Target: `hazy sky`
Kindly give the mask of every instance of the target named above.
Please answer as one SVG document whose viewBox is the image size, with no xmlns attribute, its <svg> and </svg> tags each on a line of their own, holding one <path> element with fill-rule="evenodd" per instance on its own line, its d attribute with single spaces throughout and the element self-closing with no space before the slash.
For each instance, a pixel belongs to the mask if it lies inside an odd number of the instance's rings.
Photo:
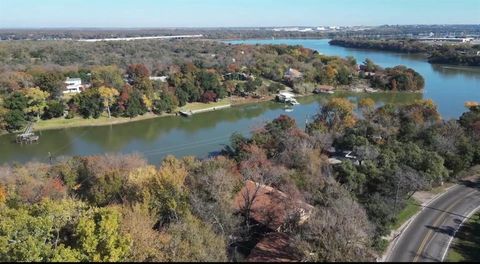
<svg viewBox="0 0 480 264">
<path fill-rule="evenodd" d="M 480 24 L 480 0 L 0 0 L 0 28 L 21 27 L 203 27 L 258 26 L 287 26 L 348 25 L 416 24 Z"/>
</svg>

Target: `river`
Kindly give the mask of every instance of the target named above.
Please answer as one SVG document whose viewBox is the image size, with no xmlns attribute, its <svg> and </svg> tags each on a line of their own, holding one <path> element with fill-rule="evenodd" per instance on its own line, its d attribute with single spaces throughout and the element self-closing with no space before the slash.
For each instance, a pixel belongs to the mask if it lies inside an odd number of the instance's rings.
<svg viewBox="0 0 480 264">
<path fill-rule="evenodd" d="M 286 114 L 296 119 L 299 126 L 304 127 L 306 119 L 314 114 L 330 95 L 318 95 L 299 98 L 300 105 L 295 106 L 293 112 L 286 112 L 283 105 L 271 102 L 267 102 L 251 105 L 237 106 L 212 112 L 196 114 L 189 118 L 170 116 L 110 126 L 75 128 L 39 131 L 40 139 L 39 143 L 28 145 L 20 145 L 13 143 L 15 135 L 0 135 L 0 163 L 25 162 L 35 160 L 47 162 L 49 153 L 54 157 L 81 155 L 90 155 L 106 153 L 141 153 L 151 164 L 158 164 L 166 155 L 171 154 L 179 157 L 189 155 L 205 157 L 220 150 L 227 144 L 232 133 L 237 132 L 248 135 L 251 130 L 261 126 L 265 122 L 273 119 L 282 114 Z M 280 40 L 259 40 L 231 41 L 232 44 L 244 43 L 253 44 L 279 44 L 300 45 L 317 50 L 324 55 L 353 56 L 360 62 L 367 58 L 384 67 L 402 64 L 415 69 L 424 76 L 426 83 L 425 94 L 405 93 L 383 93 L 371 94 L 337 93 L 332 96 L 343 96 L 355 101 L 362 97 L 372 97 L 378 104 L 391 103 L 404 103 L 423 98 L 431 98 L 437 103 L 444 118 L 457 118 L 465 110 L 464 105 L 465 101 L 480 101 L 480 68 L 433 65 L 429 64 L 422 56 L 379 51 L 352 49 L 328 45 L 328 40 Z"/>
</svg>

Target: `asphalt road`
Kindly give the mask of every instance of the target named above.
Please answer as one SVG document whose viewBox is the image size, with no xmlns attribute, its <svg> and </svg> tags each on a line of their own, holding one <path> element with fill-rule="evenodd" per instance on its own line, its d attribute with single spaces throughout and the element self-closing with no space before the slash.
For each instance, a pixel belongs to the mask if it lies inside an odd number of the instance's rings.
<svg viewBox="0 0 480 264">
<path fill-rule="evenodd" d="M 450 240 L 463 221 L 469 214 L 480 206 L 480 184 L 466 181 L 452 188 L 425 207 L 402 233 L 385 261 L 389 262 L 438 262 L 442 261 Z"/>
</svg>

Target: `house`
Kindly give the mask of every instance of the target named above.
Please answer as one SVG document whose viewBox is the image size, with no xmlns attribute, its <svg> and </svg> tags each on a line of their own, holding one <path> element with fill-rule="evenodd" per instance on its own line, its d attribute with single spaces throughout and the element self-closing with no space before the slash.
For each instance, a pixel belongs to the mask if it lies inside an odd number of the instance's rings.
<svg viewBox="0 0 480 264">
<path fill-rule="evenodd" d="M 284 77 L 284 78 L 291 81 L 292 80 L 294 80 L 303 77 L 303 74 L 299 71 L 295 69 L 291 68 L 290 68 L 285 72 Z"/>
<path fill-rule="evenodd" d="M 82 80 L 79 78 L 67 78 L 65 82 L 64 83 L 66 86 L 64 91 L 62 92 L 65 94 L 76 93 L 80 93 L 83 89 Z"/>
<path fill-rule="evenodd" d="M 264 226 L 273 231 L 281 231 L 286 224 L 288 224 L 289 220 L 297 221 L 298 224 L 302 224 L 309 218 L 313 211 L 313 206 L 310 205 L 300 200 L 294 200 L 286 194 L 270 186 L 264 185 L 248 180 L 243 188 L 237 194 L 234 200 L 234 209 L 240 213 L 245 213 L 248 209 L 250 219 Z"/>
<path fill-rule="evenodd" d="M 321 85 L 319 86 L 312 92 L 316 94 L 323 93 L 333 94 L 335 89 L 333 86 L 325 85 Z"/>
<path fill-rule="evenodd" d="M 167 82 L 168 76 L 150 76 L 149 79 L 153 81 Z"/>
<path fill-rule="evenodd" d="M 263 237 L 250 252 L 250 253 L 246 259 L 249 262 L 297 262 L 301 260 L 301 257 L 297 251 L 292 247 L 293 243 L 292 239 L 287 235 L 283 233 L 269 233 L 263 236 Z"/>
</svg>

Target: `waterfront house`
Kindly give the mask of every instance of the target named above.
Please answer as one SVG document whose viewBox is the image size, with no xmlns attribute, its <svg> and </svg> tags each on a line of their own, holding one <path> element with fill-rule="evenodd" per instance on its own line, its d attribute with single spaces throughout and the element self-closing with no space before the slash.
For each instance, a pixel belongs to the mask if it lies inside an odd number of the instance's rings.
<svg viewBox="0 0 480 264">
<path fill-rule="evenodd" d="M 64 83 L 66 86 L 64 91 L 63 92 L 64 94 L 79 93 L 84 89 L 84 88 L 82 84 L 82 80 L 79 78 L 67 78 L 65 82 Z"/>
<path fill-rule="evenodd" d="M 303 77 L 303 74 L 299 71 L 295 69 L 291 68 L 290 68 L 285 72 L 284 77 L 284 78 L 290 81 Z"/>
<path fill-rule="evenodd" d="M 240 192 L 238 192 L 234 200 L 234 209 L 239 213 L 246 214 L 247 210 L 250 219 L 264 226 L 272 231 L 281 231 L 286 224 L 291 220 L 295 221 L 300 225 L 307 221 L 313 210 L 314 207 L 300 200 L 291 199 L 288 195 L 272 187 L 248 180 Z"/>
<path fill-rule="evenodd" d="M 321 93 L 324 93 L 333 94 L 335 89 L 333 86 L 325 85 L 321 85 L 319 86 L 312 92 L 317 94 Z"/>
</svg>

